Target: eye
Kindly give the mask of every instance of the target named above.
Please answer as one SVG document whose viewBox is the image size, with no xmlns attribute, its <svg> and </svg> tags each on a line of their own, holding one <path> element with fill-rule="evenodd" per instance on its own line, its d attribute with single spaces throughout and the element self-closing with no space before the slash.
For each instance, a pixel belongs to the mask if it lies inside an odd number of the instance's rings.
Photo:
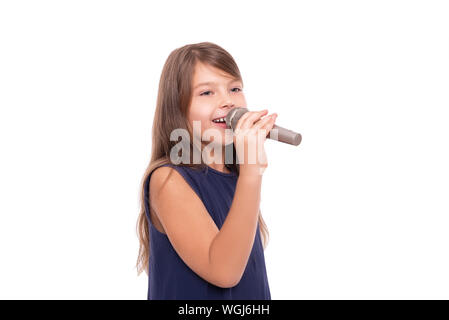
<svg viewBox="0 0 449 320">
<path fill-rule="evenodd" d="M 212 92 L 210 91 L 206 91 L 202 93 L 201 92 L 200 96 L 207 95 L 209 94 L 206 94 Z"/>
<path fill-rule="evenodd" d="M 234 92 L 234 93 L 241 92 L 242 90 L 241 88 L 237 87 L 234 88 L 230 90 Z M 208 94 L 213 92 L 209 90 L 210 91 L 205 91 L 200 94 L 200 96 L 208 96 L 211 94 Z M 237 91 L 234 90 L 237 89 Z"/>
</svg>

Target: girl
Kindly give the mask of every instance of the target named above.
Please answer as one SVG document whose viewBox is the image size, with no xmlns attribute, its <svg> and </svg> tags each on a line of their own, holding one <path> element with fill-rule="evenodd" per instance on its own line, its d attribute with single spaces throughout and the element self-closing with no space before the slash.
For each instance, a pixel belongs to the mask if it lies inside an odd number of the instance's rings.
<svg viewBox="0 0 449 320">
<path fill-rule="evenodd" d="M 150 163 L 142 179 L 141 208 L 137 226 L 140 243 L 140 248 L 137 263 L 138 275 L 144 270 L 149 276 L 147 299 L 218 299 L 271 299 L 263 252 L 266 246 L 268 233 L 259 208 L 263 170 L 267 167 L 266 157 L 263 145 L 266 135 L 257 144 L 257 151 L 263 155 L 262 160 L 258 157 L 248 159 L 249 151 L 262 132 L 272 130 L 277 114 L 267 115 L 267 110 L 246 112 L 238 121 L 233 133 L 222 123 L 217 123 L 216 119 L 225 117 L 230 110 L 236 107 L 246 107 L 242 80 L 238 67 L 230 54 L 218 45 L 208 42 L 182 46 L 173 51 L 165 63 L 160 80 L 156 108 L 152 130 L 152 153 Z M 178 142 L 171 139 L 171 133 L 180 128 L 189 134 L 190 159 L 185 163 L 173 164 L 173 148 Z M 208 129 L 221 134 L 210 143 L 222 149 L 221 153 L 204 153 L 196 165 L 192 159 L 195 151 L 203 152 L 207 143 L 201 139 L 203 133 Z M 224 157 L 230 153 L 234 161 L 230 162 Z M 194 127 L 194 121 L 201 125 Z"/>
</svg>

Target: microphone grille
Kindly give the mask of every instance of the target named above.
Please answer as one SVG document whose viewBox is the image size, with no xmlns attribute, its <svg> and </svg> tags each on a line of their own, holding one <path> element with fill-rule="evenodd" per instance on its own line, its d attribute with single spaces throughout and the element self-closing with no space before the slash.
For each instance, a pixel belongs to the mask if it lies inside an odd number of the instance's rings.
<svg viewBox="0 0 449 320">
<path fill-rule="evenodd" d="M 226 123 L 228 128 L 234 129 L 236 126 L 238 122 L 238 121 L 243 114 L 249 111 L 247 108 L 239 107 L 235 107 L 237 108 L 232 109 L 227 115 L 225 119 Z"/>
</svg>

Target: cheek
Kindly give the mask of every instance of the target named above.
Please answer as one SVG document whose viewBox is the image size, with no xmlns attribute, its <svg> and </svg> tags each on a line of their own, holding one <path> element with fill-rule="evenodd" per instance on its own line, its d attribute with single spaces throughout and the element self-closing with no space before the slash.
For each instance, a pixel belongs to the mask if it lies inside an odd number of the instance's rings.
<svg viewBox="0 0 449 320">
<path fill-rule="evenodd" d="M 196 105 L 192 107 L 190 112 L 189 115 L 189 119 L 190 123 L 193 123 L 193 121 L 200 121 L 202 127 L 211 125 L 210 124 L 211 111 L 212 112 L 209 107 L 205 105 L 197 104 Z"/>
<path fill-rule="evenodd" d="M 241 106 L 246 106 L 246 100 L 244 95 L 242 93 L 242 96 L 241 94 L 237 100 L 237 104 Z"/>
<path fill-rule="evenodd" d="M 199 114 L 194 114 L 196 115 L 191 115 L 190 120 L 189 120 L 191 125 L 200 126 L 203 131 L 205 127 L 206 128 L 210 126 L 210 122 L 209 115 Z"/>
<path fill-rule="evenodd" d="M 193 129 L 193 131 L 196 137 L 202 137 L 203 134 L 205 130 L 211 128 L 212 124 L 210 120 L 210 115 L 203 112 L 191 112 L 189 116 L 189 122 Z"/>
</svg>

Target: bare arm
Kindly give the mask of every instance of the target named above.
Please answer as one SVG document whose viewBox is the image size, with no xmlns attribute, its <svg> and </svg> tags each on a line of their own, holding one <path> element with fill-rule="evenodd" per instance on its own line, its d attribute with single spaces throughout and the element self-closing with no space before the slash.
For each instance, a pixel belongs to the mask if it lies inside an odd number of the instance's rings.
<svg viewBox="0 0 449 320">
<path fill-rule="evenodd" d="M 261 191 L 262 175 L 254 176 L 240 176 L 237 183 L 233 202 L 227 217 L 220 231 L 213 240 L 209 252 L 209 263 L 212 269 L 219 274 L 228 275 L 226 279 L 228 286 L 234 286 L 239 282 L 244 271 L 252 248 L 257 230 L 257 225 L 259 213 L 260 197 Z"/>
<path fill-rule="evenodd" d="M 223 274 L 213 269 L 209 261 L 209 249 L 212 242 L 219 230 L 201 200 L 180 174 L 176 170 L 169 167 L 160 167 L 153 172 L 150 182 L 150 203 L 152 212 L 154 212 L 161 223 L 166 234 L 174 249 L 187 266 L 205 280 L 217 286 L 227 288 L 230 284 L 228 274 Z"/>
<path fill-rule="evenodd" d="M 260 197 L 261 177 L 238 177 L 233 203 L 220 231 L 216 225 L 201 200 L 177 171 L 168 167 L 162 167 L 155 170 L 150 181 L 150 201 L 152 209 L 159 219 L 169 240 L 180 257 L 194 272 L 207 281 L 219 287 L 228 288 L 236 285 L 244 271 L 254 240 L 258 218 Z"/>
</svg>

